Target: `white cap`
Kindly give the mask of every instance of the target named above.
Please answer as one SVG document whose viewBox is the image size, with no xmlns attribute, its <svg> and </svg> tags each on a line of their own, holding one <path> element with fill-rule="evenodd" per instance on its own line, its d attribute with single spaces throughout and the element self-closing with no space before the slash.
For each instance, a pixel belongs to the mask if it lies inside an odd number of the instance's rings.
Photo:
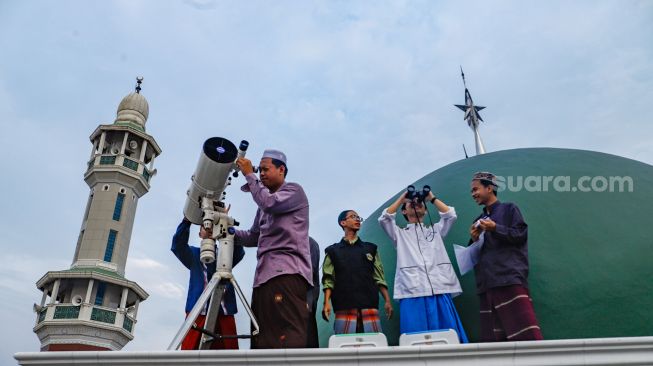
<svg viewBox="0 0 653 366">
<path fill-rule="evenodd" d="M 262 159 L 265 158 L 270 158 L 278 160 L 284 163 L 284 164 L 288 164 L 287 163 L 286 155 L 282 152 L 278 150 L 270 149 L 266 149 L 263 154 Z"/>
</svg>

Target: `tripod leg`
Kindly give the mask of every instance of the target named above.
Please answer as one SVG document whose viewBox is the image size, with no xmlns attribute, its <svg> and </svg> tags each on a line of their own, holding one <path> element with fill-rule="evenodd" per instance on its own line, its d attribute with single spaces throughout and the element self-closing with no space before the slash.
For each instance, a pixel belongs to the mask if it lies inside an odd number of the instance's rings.
<svg viewBox="0 0 653 366">
<path fill-rule="evenodd" d="M 184 338 L 196 320 L 198 315 L 199 315 L 217 286 L 221 279 L 219 275 L 215 274 L 211 279 L 207 285 L 181 327 L 178 331 L 167 349 L 170 350 L 178 350 Z"/>
<path fill-rule="evenodd" d="M 241 301 L 245 306 L 244 306 L 249 316 L 254 327 L 254 329 L 252 332 L 252 336 L 258 335 L 259 331 L 259 326 L 257 321 L 250 306 L 242 292 L 235 278 L 236 277 L 231 277 L 230 280 L 235 290 Z"/>
<path fill-rule="evenodd" d="M 206 320 L 204 326 L 204 330 L 207 332 L 202 332 L 201 340 L 199 345 L 199 349 L 210 349 L 211 343 L 214 339 L 214 337 L 206 333 L 215 334 L 215 327 L 221 305 L 221 303 L 225 290 L 227 284 L 226 279 L 222 279 L 215 288 L 212 295 L 206 315 Z"/>
</svg>

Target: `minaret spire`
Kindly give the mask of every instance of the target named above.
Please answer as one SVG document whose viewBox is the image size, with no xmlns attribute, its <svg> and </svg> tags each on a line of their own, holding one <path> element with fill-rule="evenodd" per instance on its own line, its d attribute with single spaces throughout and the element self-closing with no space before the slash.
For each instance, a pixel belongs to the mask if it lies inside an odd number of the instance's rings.
<svg viewBox="0 0 653 366">
<path fill-rule="evenodd" d="M 136 80 L 137 80 L 137 84 L 135 88 L 135 92 L 138 93 L 140 93 L 141 89 L 141 85 L 144 78 L 142 77 L 137 77 Z"/>
<path fill-rule="evenodd" d="M 475 138 L 476 152 L 477 155 L 484 154 L 486 151 L 478 130 L 480 121 L 483 121 L 479 113 L 479 111 L 486 107 L 480 106 L 475 106 L 472 99 L 471 95 L 466 85 L 465 76 L 461 65 L 461 75 L 465 89 L 465 105 L 454 105 L 466 113 L 464 115 L 464 120 L 466 120 L 470 128 L 473 130 Z"/>
<path fill-rule="evenodd" d="M 462 67 L 463 66 L 460 66 L 461 72 L 461 74 L 463 82 L 465 89 L 467 89 L 466 84 L 464 73 Z"/>
</svg>

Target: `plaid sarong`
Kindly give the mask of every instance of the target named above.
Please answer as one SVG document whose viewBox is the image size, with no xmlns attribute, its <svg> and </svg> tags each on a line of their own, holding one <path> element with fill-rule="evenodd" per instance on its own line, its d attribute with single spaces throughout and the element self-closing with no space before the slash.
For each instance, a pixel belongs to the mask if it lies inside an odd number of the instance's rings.
<svg viewBox="0 0 653 366">
<path fill-rule="evenodd" d="M 379 309 L 354 309 L 338 311 L 335 312 L 335 317 L 334 330 L 335 334 L 369 333 L 378 333 L 382 332 L 378 310 Z"/>
<path fill-rule="evenodd" d="M 532 304 L 528 289 L 520 285 L 512 285 L 510 286 L 492 288 L 483 293 L 479 294 L 480 309 L 481 342 L 505 341 L 543 340 L 543 338 Z"/>
</svg>

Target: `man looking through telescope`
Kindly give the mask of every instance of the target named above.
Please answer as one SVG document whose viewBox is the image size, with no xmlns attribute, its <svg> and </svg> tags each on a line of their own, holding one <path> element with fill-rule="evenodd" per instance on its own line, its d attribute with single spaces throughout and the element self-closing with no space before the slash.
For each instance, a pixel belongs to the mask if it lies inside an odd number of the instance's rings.
<svg viewBox="0 0 653 366">
<path fill-rule="evenodd" d="M 250 230 L 236 230 L 234 243 L 248 247 L 257 246 L 257 265 L 254 279 L 252 299 L 252 310 L 260 326 L 260 333 L 252 339 L 252 349 L 277 348 L 301 348 L 306 346 L 309 312 L 307 301 L 307 292 L 312 283 L 312 269 L 308 234 L 309 222 L 309 207 L 307 198 L 301 185 L 284 180 L 288 172 L 286 156 L 283 152 L 276 150 L 265 150 L 259 165 L 260 179 L 255 176 L 251 161 L 243 157 L 237 159 L 236 163 L 248 182 L 240 189 L 250 193 L 258 208 Z"/>
<path fill-rule="evenodd" d="M 189 246 L 189 233 L 191 222 L 184 217 L 173 236 L 171 250 L 184 266 L 190 270 L 187 299 L 185 309 L 187 316 L 198 300 L 208 282 L 216 271 L 216 262 L 205 264 L 200 259 L 200 247 Z M 236 326 L 234 316 L 237 310 L 234 288 L 231 284 L 227 284 L 220 306 L 214 332 L 223 335 L 236 335 Z M 194 350 L 198 349 L 201 337 L 201 332 L 190 328 L 181 345 L 181 350 Z M 214 339 L 210 349 L 238 349 L 238 340 L 234 338 Z M 239 263 L 245 255 L 243 246 L 234 246 L 233 259 L 233 266 Z M 197 318 L 195 323 L 198 328 L 204 327 L 208 305 Z M 200 225 L 199 237 L 205 239 L 210 237 L 211 232 Z"/>
</svg>

